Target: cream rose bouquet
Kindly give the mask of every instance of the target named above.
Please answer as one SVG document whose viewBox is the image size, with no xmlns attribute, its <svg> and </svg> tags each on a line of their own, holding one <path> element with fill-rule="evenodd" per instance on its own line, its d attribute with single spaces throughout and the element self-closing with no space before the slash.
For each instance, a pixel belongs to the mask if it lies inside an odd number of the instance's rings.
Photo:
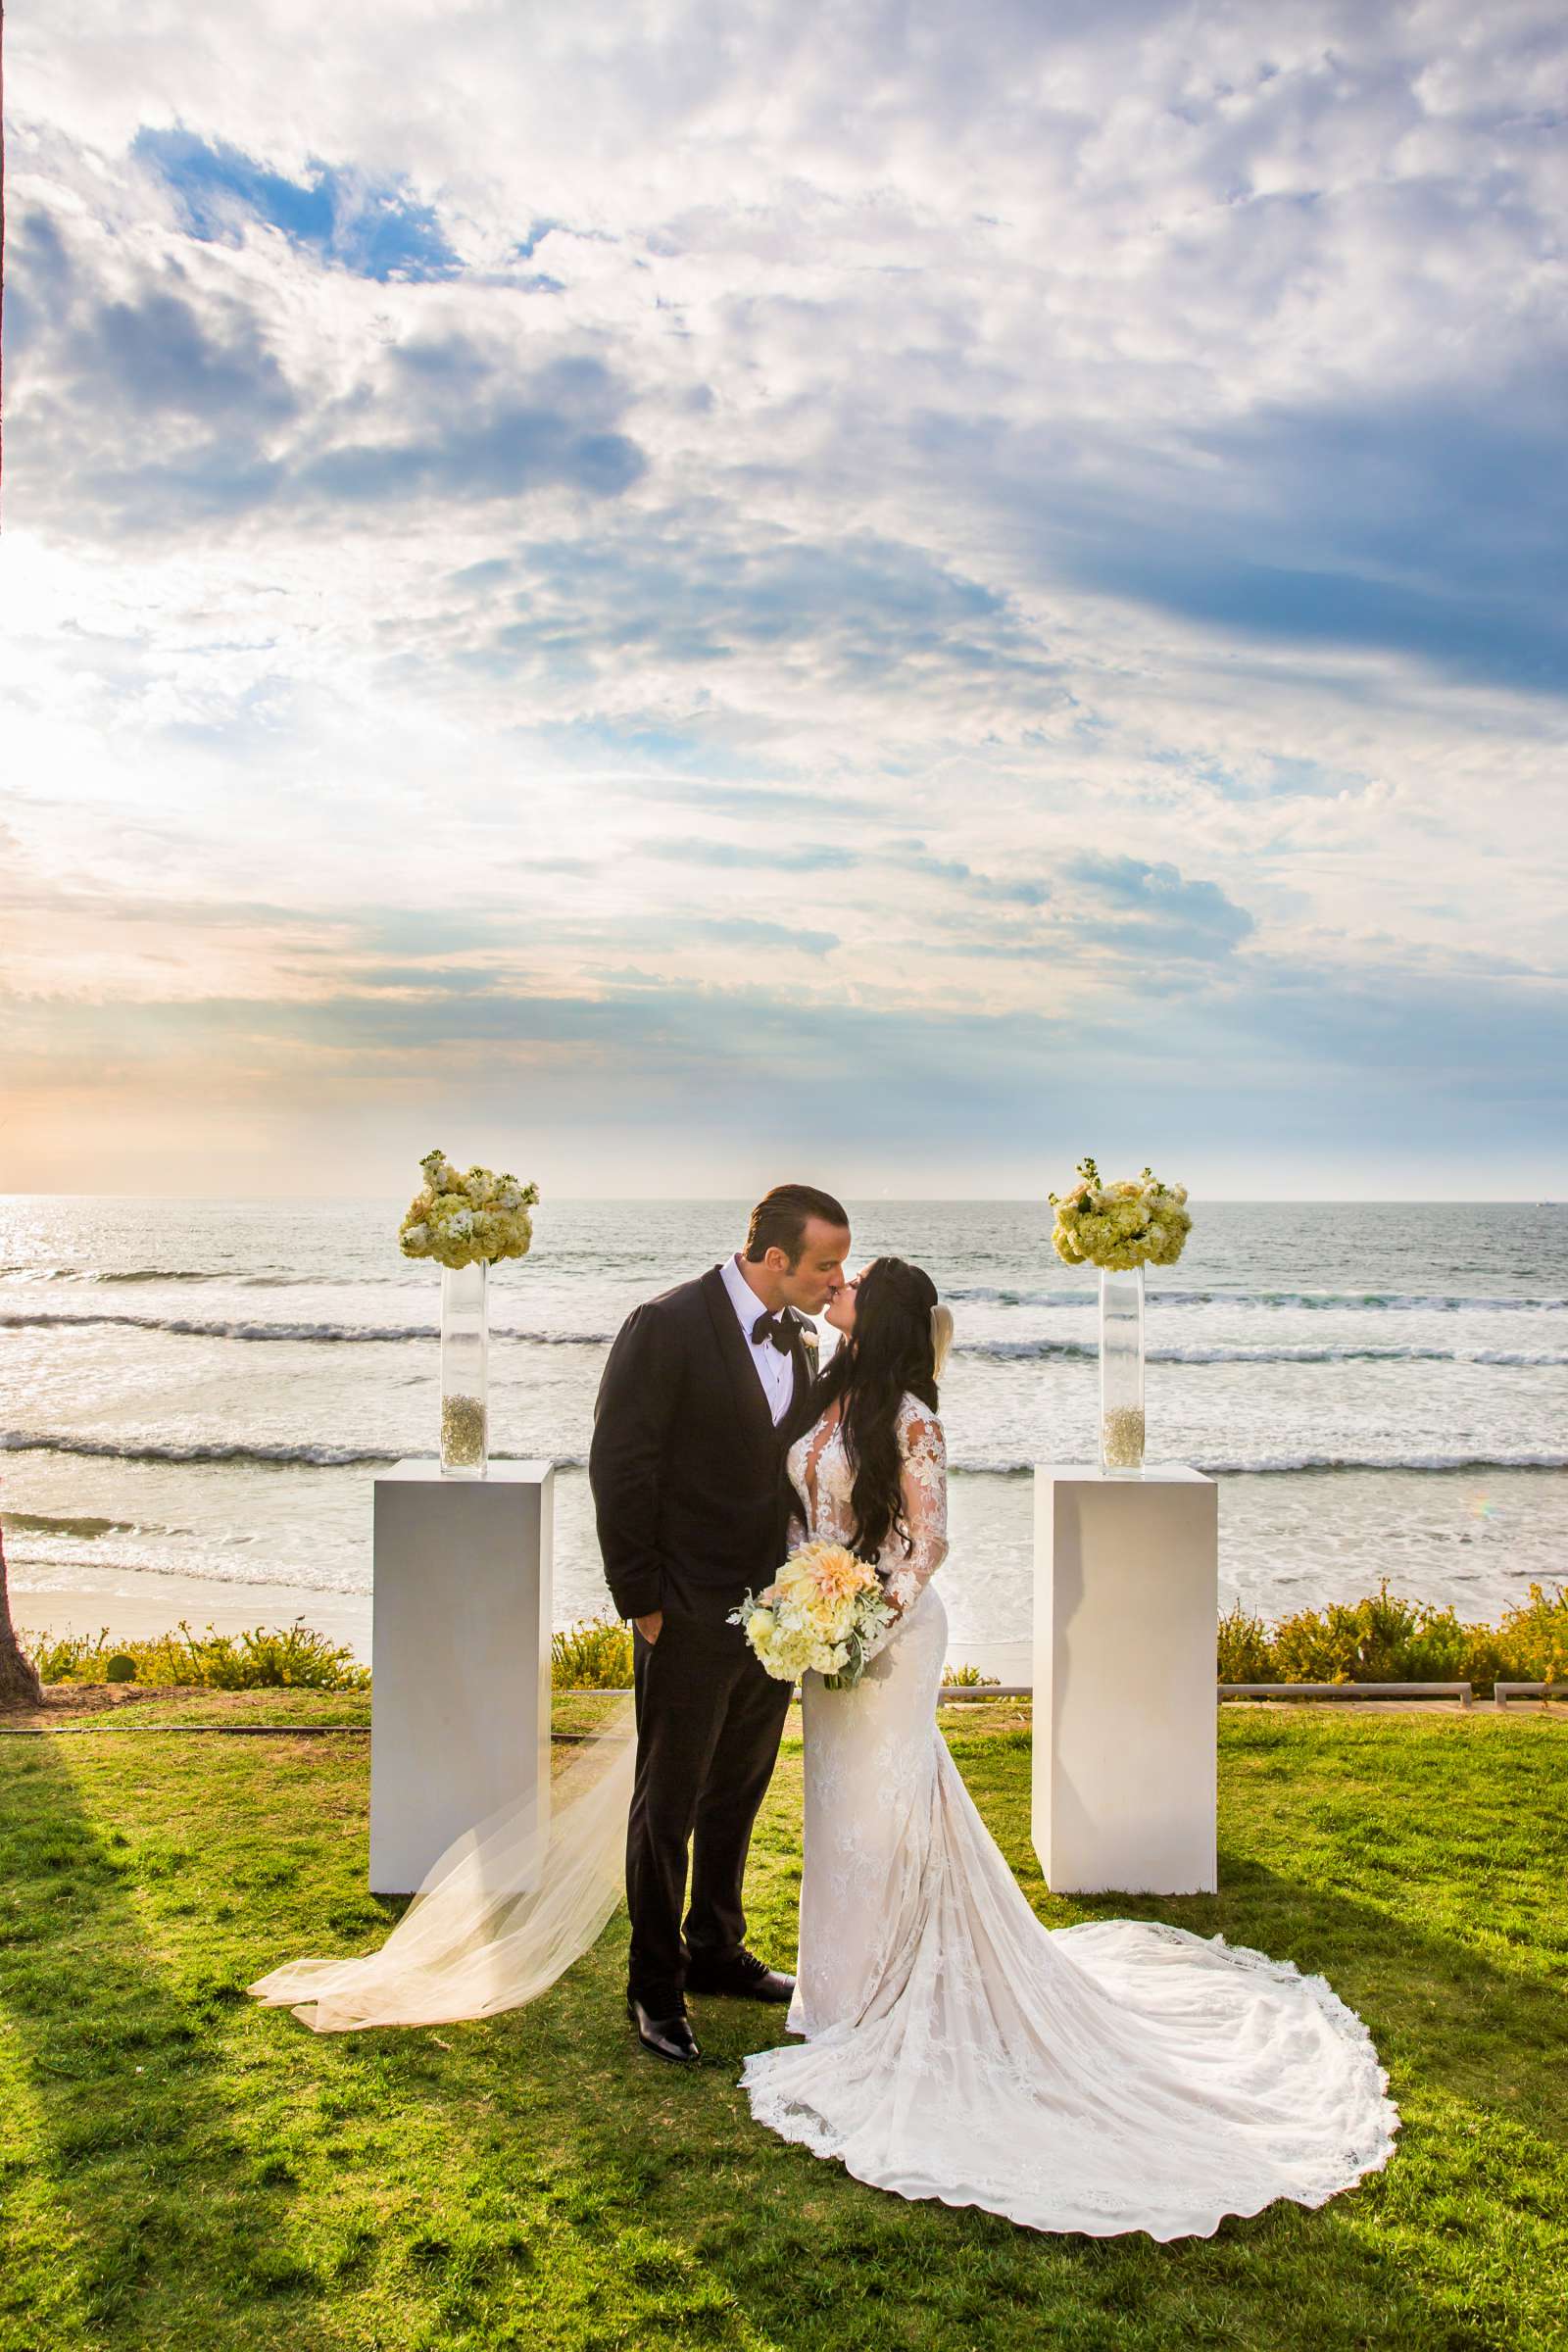
<svg viewBox="0 0 1568 2352">
<path fill-rule="evenodd" d="M 539 1199 L 537 1185 L 520 1183 L 516 1177 L 476 1165 L 462 1173 L 439 1150 L 427 1153 L 420 1163 L 426 1181 L 403 1218 L 399 1236 L 402 1253 L 413 1258 L 432 1258 L 450 1268 L 524 1256 L 531 1246 L 532 1228 L 528 1210 Z"/>
<path fill-rule="evenodd" d="M 1102 1268 L 1129 1269 L 1144 1263 L 1170 1265 L 1179 1258 L 1192 1225 L 1186 1187 L 1165 1187 L 1146 1166 L 1138 1178 L 1103 1184 L 1092 1156 L 1078 1162 L 1078 1184 L 1063 1198 L 1052 1193 L 1048 1197 L 1056 1214 L 1052 1240 L 1059 1257 L 1071 1265 L 1090 1263 Z"/>
<path fill-rule="evenodd" d="M 755 1598 L 750 1592 L 728 1621 L 742 1626 L 756 1655 L 771 1678 L 794 1682 L 809 1670 L 822 1674 L 831 1689 L 852 1689 L 860 1681 L 866 1661 L 896 1614 L 873 1566 L 841 1544 L 816 1540 L 801 1546 L 784 1562 L 773 1583 Z"/>
</svg>

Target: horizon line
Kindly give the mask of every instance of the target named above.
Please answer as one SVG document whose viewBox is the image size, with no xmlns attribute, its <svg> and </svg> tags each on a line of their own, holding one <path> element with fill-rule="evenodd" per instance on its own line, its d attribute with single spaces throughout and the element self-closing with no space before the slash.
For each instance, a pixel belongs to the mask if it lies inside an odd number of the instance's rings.
<svg viewBox="0 0 1568 2352">
<path fill-rule="evenodd" d="M 1189 1188 L 1189 1206 L 1196 1200 L 1209 1205 L 1344 1205 L 1568 1206 L 1568 1195 L 1561 1200 L 1520 1196 L 1417 1196 L 1409 1193 L 1307 1196 L 1194 1194 Z M 271 1193 L 180 1193 L 53 1190 L 0 1192 L 0 1203 L 19 1201 L 73 1200 L 151 1200 L 187 1203 L 211 1201 L 244 1205 L 269 1205 L 298 1199 L 290 1189 Z M 563 1193 L 547 1197 L 560 1205 L 725 1206 L 751 1201 L 751 1194 Z M 880 1193 L 855 1195 L 849 1196 L 872 1203 L 929 1206 L 1051 1206 L 1045 1195 Z M 335 1204 L 395 1202 L 403 1194 L 366 1192 L 335 1195 Z"/>
</svg>

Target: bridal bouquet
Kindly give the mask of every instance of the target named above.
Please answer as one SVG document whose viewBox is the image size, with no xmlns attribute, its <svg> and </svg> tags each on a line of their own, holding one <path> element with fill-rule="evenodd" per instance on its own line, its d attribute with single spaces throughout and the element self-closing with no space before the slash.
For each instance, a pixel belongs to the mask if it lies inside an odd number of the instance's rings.
<svg viewBox="0 0 1568 2352">
<path fill-rule="evenodd" d="M 756 1598 L 750 1592 L 728 1621 L 742 1626 L 753 1650 L 772 1678 L 794 1682 L 808 1670 L 820 1672 L 831 1689 L 853 1689 L 860 1681 L 875 1637 L 893 1622 L 896 1613 L 872 1565 L 841 1544 L 818 1540 L 802 1545 L 785 1561 L 773 1583 Z"/>
<path fill-rule="evenodd" d="M 1139 1178 L 1103 1184 L 1092 1156 L 1078 1162 L 1079 1181 L 1070 1193 L 1060 1199 L 1053 1192 L 1048 1197 L 1056 1213 L 1053 1241 L 1058 1256 L 1070 1264 L 1091 1263 L 1102 1268 L 1128 1269 L 1144 1263 L 1170 1265 L 1179 1258 L 1192 1225 L 1186 1187 L 1164 1187 L 1146 1165 Z"/>
<path fill-rule="evenodd" d="M 433 1258 L 452 1268 L 526 1255 L 532 1242 L 532 1226 L 527 1211 L 538 1200 L 538 1187 L 474 1164 L 464 1174 L 438 1150 L 427 1153 L 420 1162 L 426 1181 L 405 1214 L 400 1231 L 400 1246 L 405 1256 Z"/>
</svg>

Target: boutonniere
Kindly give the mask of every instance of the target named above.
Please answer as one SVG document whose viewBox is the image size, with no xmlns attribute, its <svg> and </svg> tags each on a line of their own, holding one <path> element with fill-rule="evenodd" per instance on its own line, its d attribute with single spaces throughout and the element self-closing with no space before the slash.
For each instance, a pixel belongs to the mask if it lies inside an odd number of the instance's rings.
<svg viewBox="0 0 1568 2352">
<path fill-rule="evenodd" d="M 815 1355 L 819 1352 L 819 1338 L 814 1325 L 801 1318 L 798 1325 L 802 1345 L 808 1353 Z"/>
</svg>

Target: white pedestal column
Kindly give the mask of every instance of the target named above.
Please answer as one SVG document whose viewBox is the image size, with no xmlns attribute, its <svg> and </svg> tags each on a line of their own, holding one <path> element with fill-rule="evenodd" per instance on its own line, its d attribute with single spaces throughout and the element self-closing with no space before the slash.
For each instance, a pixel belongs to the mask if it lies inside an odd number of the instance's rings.
<svg viewBox="0 0 1568 2352">
<path fill-rule="evenodd" d="M 433 1459 L 401 1461 L 374 1481 L 374 1558 L 369 1886 L 374 1893 L 410 1893 L 456 1836 L 534 1787 L 547 1806 L 550 1773 L 553 1465 L 493 1461 L 484 1480 L 443 1479 Z"/>
<path fill-rule="evenodd" d="M 1217 1485 L 1187 1466 L 1161 1465 L 1131 1478 L 1069 1465 L 1037 1467 L 1032 1835 L 1046 1882 L 1054 1891 L 1203 1892 L 1216 1889 L 1216 1738 Z"/>
</svg>

